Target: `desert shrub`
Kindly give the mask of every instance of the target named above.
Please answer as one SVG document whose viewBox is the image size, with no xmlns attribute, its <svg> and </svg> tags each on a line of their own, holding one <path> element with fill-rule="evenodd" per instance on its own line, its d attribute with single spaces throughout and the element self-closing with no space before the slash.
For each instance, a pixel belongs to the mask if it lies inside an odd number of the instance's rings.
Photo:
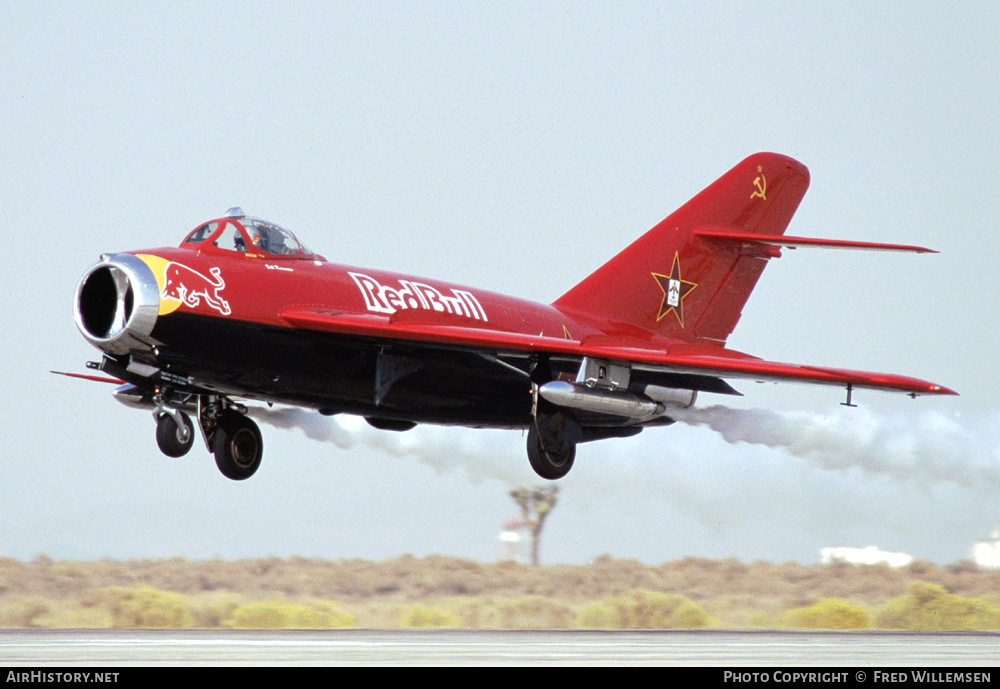
<svg viewBox="0 0 1000 689">
<path fill-rule="evenodd" d="M 224 623 L 227 627 L 239 629 L 322 629 L 351 628 L 356 625 L 356 617 L 332 602 L 322 601 L 307 603 L 297 603 L 280 600 L 259 601 L 242 605 L 233 610 L 232 617 Z"/>
<path fill-rule="evenodd" d="M 741 595 L 725 595 L 698 602 L 714 620 L 713 626 L 721 626 L 729 628 L 762 627 L 774 627 L 777 616 L 784 612 L 784 608 L 776 612 L 778 605 L 775 601 L 763 601 L 753 596 Z"/>
<path fill-rule="evenodd" d="M 625 595 L 606 599 L 589 604 L 582 610 L 576 621 L 576 626 L 582 628 L 607 629 L 685 629 L 710 627 L 714 622 L 705 610 L 682 595 L 635 589 Z"/>
<path fill-rule="evenodd" d="M 147 585 L 140 585 L 131 588 L 121 587 L 111 587 L 104 589 L 105 599 L 111 615 L 111 626 L 117 628 L 185 628 L 194 626 L 194 619 L 184 598 L 179 594 L 159 590 Z"/>
<path fill-rule="evenodd" d="M 625 629 L 620 620 L 615 607 L 612 603 L 604 601 L 596 601 L 586 605 L 576 618 L 575 627 L 589 629 Z"/>
<path fill-rule="evenodd" d="M 779 616 L 773 610 L 751 610 L 746 617 L 745 625 L 737 625 L 747 627 L 753 629 L 771 629 L 779 627 Z"/>
<path fill-rule="evenodd" d="M 452 628 L 460 625 L 460 619 L 456 614 L 442 609 L 421 604 L 413 604 L 405 607 L 399 619 L 399 626 L 405 628 L 417 628 L 421 629 L 432 628 Z"/>
<path fill-rule="evenodd" d="M 104 605 L 80 605 L 73 601 L 60 601 L 46 614 L 38 620 L 39 625 L 49 629 L 107 629 L 112 627 L 112 615 Z"/>
<path fill-rule="evenodd" d="M 195 626 L 203 628 L 216 628 L 225 627 L 227 622 L 232 619 L 235 611 L 243 604 L 244 600 L 234 594 L 223 592 L 213 592 L 193 595 L 188 597 L 191 610 L 195 620 Z"/>
<path fill-rule="evenodd" d="M 980 599 L 965 597 L 949 593 L 943 586 L 922 581 L 910 582 L 908 593 L 891 600 L 880 609 L 877 618 L 878 626 L 887 629 L 932 630 L 977 630 L 1000 629 L 1000 608 L 995 607 Z"/>
<path fill-rule="evenodd" d="M 29 628 L 43 626 L 38 620 L 50 611 L 50 603 L 39 596 L 20 596 L 12 599 L 0 599 L 0 628 Z"/>
<path fill-rule="evenodd" d="M 814 604 L 789 610 L 780 619 L 781 626 L 803 629 L 832 629 L 837 630 L 860 629 L 868 628 L 870 624 L 870 616 L 868 610 L 862 606 L 842 599 L 828 598 L 822 598 Z"/>
<path fill-rule="evenodd" d="M 470 597 L 462 599 L 457 605 L 456 610 L 462 621 L 462 626 L 477 629 L 563 629 L 572 627 L 576 615 L 571 606 L 562 600 L 536 595 L 508 597 Z"/>
</svg>

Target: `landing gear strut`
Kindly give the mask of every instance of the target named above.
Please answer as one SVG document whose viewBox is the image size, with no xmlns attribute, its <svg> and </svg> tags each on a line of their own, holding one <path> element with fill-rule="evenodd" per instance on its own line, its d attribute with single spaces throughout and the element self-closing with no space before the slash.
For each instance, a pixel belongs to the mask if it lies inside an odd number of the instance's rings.
<svg viewBox="0 0 1000 689">
<path fill-rule="evenodd" d="M 532 422 L 527 433 L 527 453 L 530 465 L 537 475 L 548 480 L 555 480 L 564 477 L 573 466 L 576 450 L 576 443 L 582 440 L 582 431 L 578 423 L 549 402 L 539 396 L 539 386 L 554 379 L 551 363 L 547 355 L 542 355 L 535 365 L 531 373 L 532 412 Z"/>
</svg>

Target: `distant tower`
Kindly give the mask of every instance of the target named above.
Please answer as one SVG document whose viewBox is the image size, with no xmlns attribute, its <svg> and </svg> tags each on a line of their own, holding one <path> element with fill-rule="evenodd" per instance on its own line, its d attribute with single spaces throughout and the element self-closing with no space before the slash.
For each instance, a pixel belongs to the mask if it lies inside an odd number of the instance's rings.
<svg viewBox="0 0 1000 689">
<path fill-rule="evenodd" d="M 526 525 L 521 519 L 510 519 L 504 522 L 499 537 L 498 556 L 499 560 L 508 560 L 523 563 L 527 561 L 526 552 L 526 545 L 528 541 L 526 530 Z"/>
</svg>

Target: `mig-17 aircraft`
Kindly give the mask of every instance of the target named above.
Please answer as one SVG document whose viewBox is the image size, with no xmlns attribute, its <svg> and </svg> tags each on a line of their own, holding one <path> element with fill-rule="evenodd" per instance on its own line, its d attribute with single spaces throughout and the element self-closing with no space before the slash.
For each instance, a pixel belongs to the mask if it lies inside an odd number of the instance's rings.
<svg viewBox="0 0 1000 689">
<path fill-rule="evenodd" d="M 327 262 L 284 227 L 231 210 L 223 217 L 199 225 L 176 247 L 106 254 L 84 274 L 75 294 L 75 322 L 85 338 L 104 353 L 102 360 L 87 365 L 104 373 L 85 376 L 118 382 L 115 398 L 131 406 L 153 410 L 159 448 L 170 457 L 188 453 L 199 433 L 225 476 L 238 481 L 252 476 L 261 463 L 263 438 L 246 405 L 258 403 L 292 405 L 323 413 L 360 415 L 378 430 L 405 431 L 420 423 L 525 430 L 529 462 L 539 476 L 556 480 L 571 470 L 578 443 L 636 435 L 646 427 L 671 425 L 678 410 L 694 405 L 698 394 L 739 395 L 730 380 L 794 381 L 843 387 L 850 405 L 852 392 L 863 387 L 917 395 L 954 393 L 945 387 L 910 377 L 768 361 L 725 347 L 765 266 L 785 248 L 816 247 L 927 252 L 921 247 L 785 236 L 785 231 L 809 184 L 807 167 L 783 155 L 763 153 L 748 157 L 549 305 L 436 280 Z"/>
</svg>

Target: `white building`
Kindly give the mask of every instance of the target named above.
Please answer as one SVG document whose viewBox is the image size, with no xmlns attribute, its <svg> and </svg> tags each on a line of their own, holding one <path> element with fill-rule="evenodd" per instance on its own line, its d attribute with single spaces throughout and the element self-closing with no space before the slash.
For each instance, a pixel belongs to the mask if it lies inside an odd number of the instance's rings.
<svg viewBox="0 0 1000 689">
<path fill-rule="evenodd" d="M 991 531 L 989 540 L 973 544 L 972 551 L 973 560 L 979 567 L 996 568 L 1000 568 L 1000 525 Z"/>
<path fill-rule="evenodd" d="M 845 562 L 853 564 L 887 564 L 892 567 L 900 567 L 908 565 L 913 561 L 913 557 L 907 554 L 882 551 L 875 546 L 869 546 L 864 548 L 840 547 L 832 547 L 824 548 L 820 551 L 822 564 L 830 564 L 836 562 Z"/>
</svg>

